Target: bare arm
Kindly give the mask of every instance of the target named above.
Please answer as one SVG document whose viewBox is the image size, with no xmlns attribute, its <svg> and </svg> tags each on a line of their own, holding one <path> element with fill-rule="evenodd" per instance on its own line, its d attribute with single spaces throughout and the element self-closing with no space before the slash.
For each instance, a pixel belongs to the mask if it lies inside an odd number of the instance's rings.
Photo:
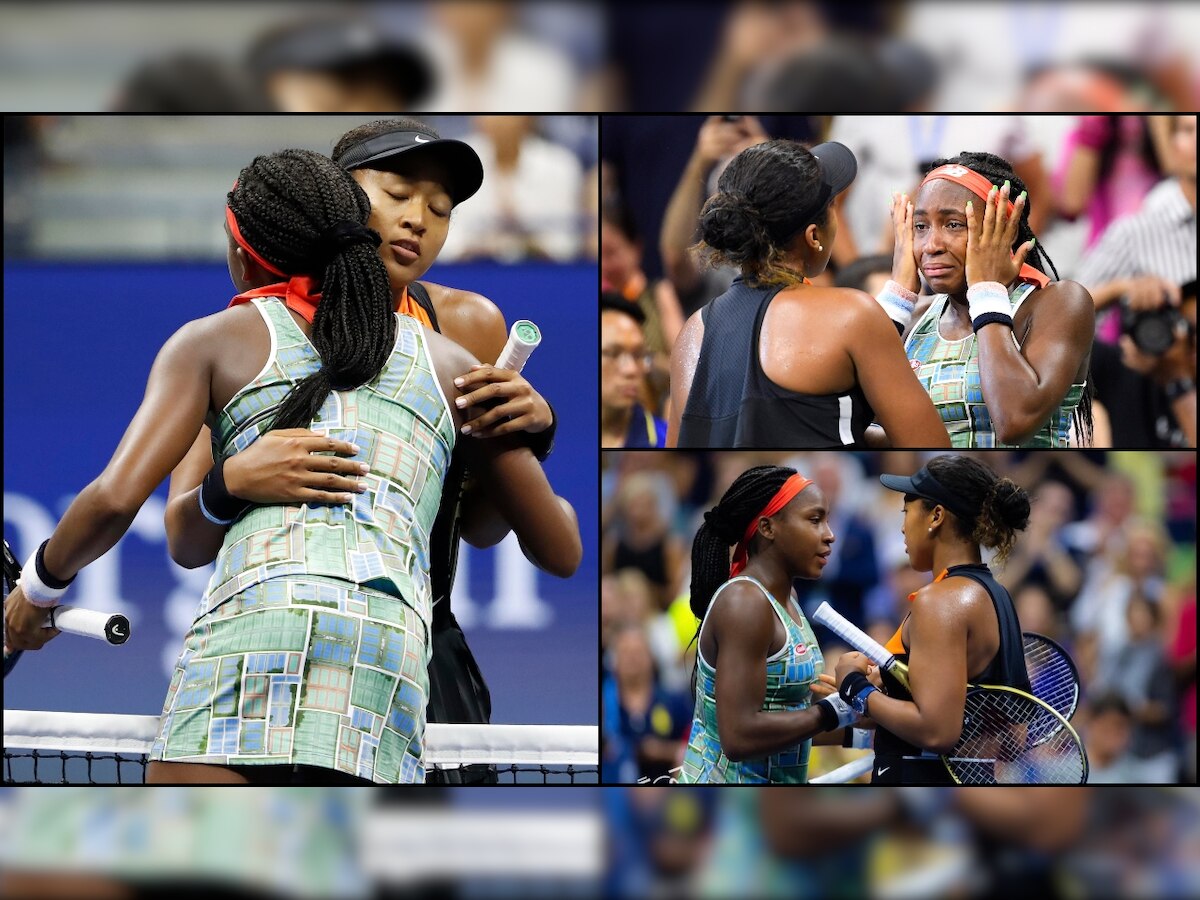
<svg viewBox="0 0 1200 900">
<path fill-rule="evenodd" d="M 982 391 L 999 440 L 1010 445 L 1026 441 L 1046 423 L 1085 364 L 1094 334 L 1094 308 L 1087 290 L 1075 282 L 1059 282 L 1040 291 L 1027 301 L 1038 303 L 1031 313 L 1033 320 L 1023 345 L 1018 349 L 1008 325 L 994 324 L 983 327 L 977 335 Z"/>
<path fill-rule="evenodd" d="M 893 447 L 950 447 L 949 436 L 932 402 L 913 372 L 896 332 L 896 327 L 876 301 L 865 293 L 856 291 L 856 302 L 861 308 L 854 317 L 854 336 L 849 342 L 849 351 L 860 385 Z"/>
<path fill-rule="evenodd" d="M 961 734 L 967 687 L 967 625 L 961 588 L 938 583 L 923 588 L 914 600 L 909 624 L 911 701 L 889 697 L 880 692 L 870 694 L 867 701 L 867 713 L 877 724 L 910 743 L 934 752 L 946 753 L 952 749 Z M 839 685 L 853 667 L 853 658 L 866 659 L 859 654 L 847 654 L 836 668 Z"/>
<path fill-rule="evenodd" d="M 777 618 L 760 589 L 741 581 L 722 591 L 717 607 L 710 612 L 707 628 L 714 628 L 719 650 L 716 665 L 716 703 L 718 731 L 723 752 L 730 759 L 736 761 L 762 757 L 792 747 L 821 732 L 821 712 L 813 707 L 797 711 L 762 711 L 766 690 L 766 660 L 771 650 Z"/>
<path fill-rule="evenodd" d="M 690 390 L 704 335 L 704 327 L 701 311 L 697 311 L 689 319 L 671 353 L 671 383 L 670 416 L 668 423 L 667 447 L 676 447 L 678 443 L 681 420 Z"/>
</svg>

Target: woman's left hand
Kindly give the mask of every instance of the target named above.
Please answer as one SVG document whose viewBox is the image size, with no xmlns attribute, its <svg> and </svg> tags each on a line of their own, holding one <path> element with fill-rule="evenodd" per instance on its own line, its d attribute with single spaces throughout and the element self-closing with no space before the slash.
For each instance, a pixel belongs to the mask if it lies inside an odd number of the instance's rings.
<svg viewBox="0 0 1200 900">
<path fill-rule="evenodd" d="M 867 674 L 871 663 L 868 657 L 856 650 L 843 654 L 836 665 L 835 674 L 836 685 L 840 685 L 847 675 L 855 671 Z"/>
<path fill-rule="evenodd" d="M 968 201 L 966 211 L 968 234 L 966 261 L 966 275 L 968 286 L 985 282 L 997 282 L 1006 286 L 1016 279 L 1025 260 L 1035 243 L 1033 239 L 1021 245 L 1014 256 L 1011 249 L 1016 238 L 1026 201 L 1025 191 L 1015 200 L 1012 214 L 1008 215 L 1009 183 L 998 189 L 993 187 L 984 203 L 983 222 L 978 223 L 974 214 L 974 201 Z"/>
<path fill-rule="evenodd" d="M 822 673 L 817 680 L 810 685 L 810 689 L 816 702 L 837 693 L 837 683 L 833 676 L 827 673 Z"/>
<path fill-rule="evenodd" d="M 455 380 L 455 385 L 464 393 L 454 401 L 461 410 L 490 401 L 495 402 L 486 411 L 463 427 L 462 433 L 483 438 L 496 437 L 517 432 L 540 433 L 552 424 L 552 415 L 549 405 L 519 373 L 487 365 L 476 365 L 467 373 Z"/>
</svg>

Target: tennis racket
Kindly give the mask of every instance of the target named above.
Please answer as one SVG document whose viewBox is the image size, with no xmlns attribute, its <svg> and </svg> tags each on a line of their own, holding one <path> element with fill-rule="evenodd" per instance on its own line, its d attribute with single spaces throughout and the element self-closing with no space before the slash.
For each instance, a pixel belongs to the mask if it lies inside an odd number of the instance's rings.
<svg viewBox="0 0 1200 900">
<path fill-rule="evenodd" d="M 1086 753 L 1077 734 L 1070 724 L 1054 707 L 1032 695 L 1007 686 L 969 685 L 966 697 L 963 728 L 955 748 L 941 759 L 956 784 L 972 785 L 995 784 L 1078 784 L 1086 782 L 1088 767 Z M 910 687 L 908 666 L 900 662 L 881 645 L 823 602 L 811 618 L 824 625 L 887 672 L 906 688 Z"/>
<path fill-rule="evenodd" d="M 1070 720 L 1077 709 L 1080 697 L 1080 681 L 1077 669 L 1071 658 L 1060 645 L 1048 637 L 1036 633 L 1024 632 L 1023 637 L 1025 660 L 1033 695 L 1056 709 L 1065 719 Z"/>
<path fill-rule="evenodd" d="M 495 364 L 496 368 L 512 370 L 519 373 L 534 350 L 540 344 L 541 334 L 538 328 L 530 320 L 519 320 L 511 327 L 509 337 Z"/>
<path fill-rule="evenodd" d="M 131 635 L 130 623 L 124 615 L 109 613 L 67 605 L 50 608 L 48 619 L 42 627 L 56 628 L 63 632 L 106 641 L 113 646 L 125 643 Z M 18 582 L 21 569 L 7 542 L 5 540 L 3 581 L 5 603 L 11 590 Z M 10 672 L 24 651 L 15 651 L 4 655 L 4 676 Z"/>
</svg>

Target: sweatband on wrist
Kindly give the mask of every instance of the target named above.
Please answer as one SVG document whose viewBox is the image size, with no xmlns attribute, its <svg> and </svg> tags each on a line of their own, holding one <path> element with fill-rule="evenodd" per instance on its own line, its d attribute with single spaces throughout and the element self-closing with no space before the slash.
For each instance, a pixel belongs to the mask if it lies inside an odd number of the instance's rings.
<svg viewBox="0 0 1200 900">
<path fill-rule="evenodd" d="M 50 607 L 58 605 L 58 601 L 75 578 L 63 580 L 56 577 L 47 570 L 43 557 L 48 540 L 41 544 L 23 567 L 19 581 L 19 585 L 26 598 L 32 605 L 40 607 Z"/>
<path fill-rule="evenodd" d="M 539 461 L 544 461 L 553 450 L 555 434 L 558 422 L 556 414 L 552 406 L 550 408 L 552 419 L 551 423 L 544 431 L 531 434 L 526 431 L 527 445 Z"/>
<path fill-rule="evenodd" d="M 835 694 L 822 699 L 815 705 L 820 709 L 822 730 L 831 731 L 849 726 L 859 718 L 850 705 Z"/>
<path fill-rule="evenodd" d="M 968 308 L 973 328 L 976 332 L 987 324 L 998 323 L 1012 327 L 1011 305 L 1006 287 L 998 282 L 982 282 L 970 286 L 967 291 Z"/>
<path fill-rule="evenodd" d="M 901 335 L 909 325 L 918 295 L 893 280 L 888 280 L 876 299 L 890 318 L 898 327 Z"/>
<path fill-rule="evenodd" d="M 839 688 L 839 695 L 848 703 L 852 703 L 854 698 L 864 689 L 873 687 L 865 673 L 854 671 L 847 675 L 843 680 Z"/>
<path fill-rule="evenodd" d="M 207 520 L 217 525 L 226 526 L 232 523 L 251 503 L 233 496 L 226 488 L 223 477 L 224 458 L 217 461 L 204 478 L 198 497 L 201 512 Z"/>
<path fill-rule="evenodd" d="M 870 729 L 856 728 L 850 727 L 845 729 L 845 734 L 843 738 L 842 747 L 846 749 L 870 749 L 873 745 L 874 730 Z"/>
</svg>

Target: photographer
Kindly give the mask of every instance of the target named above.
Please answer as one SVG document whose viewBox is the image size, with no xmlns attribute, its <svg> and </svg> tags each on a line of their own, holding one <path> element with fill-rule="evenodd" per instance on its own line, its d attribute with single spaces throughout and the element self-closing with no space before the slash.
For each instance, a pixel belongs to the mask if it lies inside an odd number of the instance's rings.
<svg viewBox="0 0 1200 900">
<path fill-rule="evenodd" d="M 1113 447 L 1137 448 L 1196 447 L 1196 284 L 1194 280 L 1179 288 L 1180 305 L 1165 304 L 1159 309 L 1137 311 L 1126 299 L 1122 299 L 1122 333 L 1117 347 L 1098 342 L 1093 346 L 1092 369 L 1097 399 L 1111 412 Z"/>
</svg>

